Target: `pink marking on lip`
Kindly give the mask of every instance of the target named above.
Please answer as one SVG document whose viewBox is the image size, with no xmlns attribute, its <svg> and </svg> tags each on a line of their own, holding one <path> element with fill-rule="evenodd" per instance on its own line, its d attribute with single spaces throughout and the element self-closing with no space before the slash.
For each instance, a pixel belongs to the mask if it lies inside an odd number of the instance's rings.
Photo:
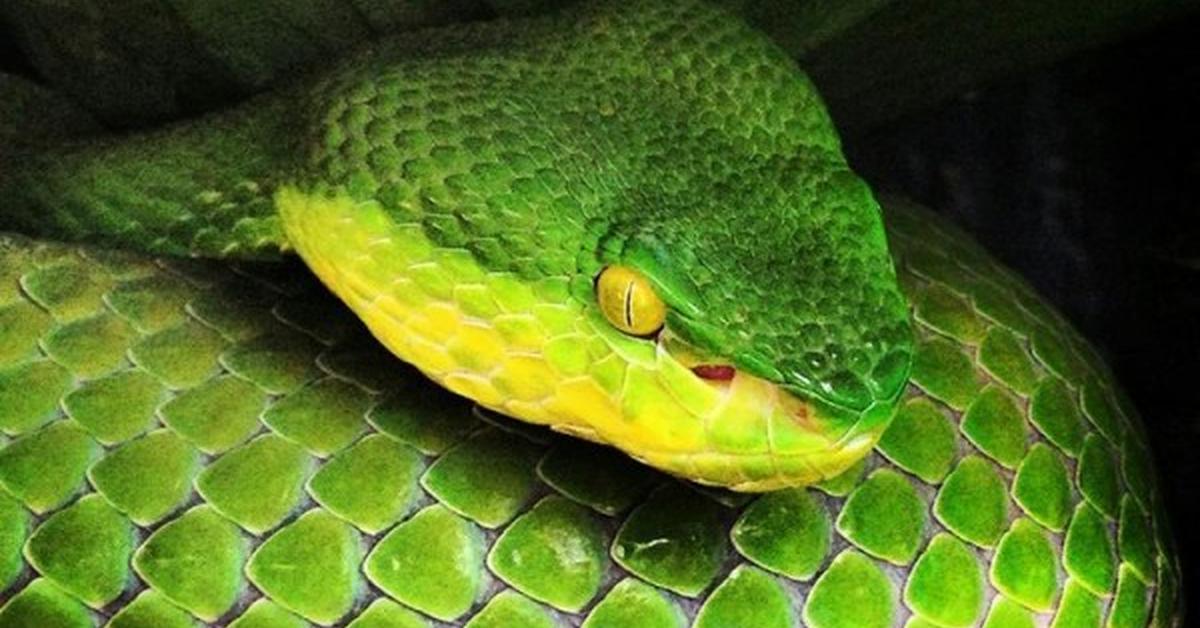
<svg viewBox="0 0 1200 628">
<path fill-rule="evenodd" d="M 736 371 L 734 367 L 729 365 L 705 364 L 692 367 L 692 371 L 699 377 L 703 379 L 717 381 L 730 381 L 734 378 Z"/>
</svg>

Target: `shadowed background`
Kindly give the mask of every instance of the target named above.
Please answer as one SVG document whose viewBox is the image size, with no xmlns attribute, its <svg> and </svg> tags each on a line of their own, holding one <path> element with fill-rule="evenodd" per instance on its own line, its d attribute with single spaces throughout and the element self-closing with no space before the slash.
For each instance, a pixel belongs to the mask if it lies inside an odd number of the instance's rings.
<svg viewBox="0 0 1200 628">
<path fill-rule="evenodd" d="M 1200 577 L 1195 558 L 1200 540 L 1195 523 L 1200 514 L 1200 201 L 1200 58 L 1195 53 L 1200 19 L 1190 18 L 1170 22 L 1132 39 L 1087 52 L 957 97 L 929 111 L 890 122 L 873 131 L 848 133 L 844 140 L 852 164 L 878 189 L 903 193 L 947 215 L 1028 280 L 1100 348 L 1145 419 L 1184 564 L 1185 600 L 1200 600 Z"/>
</svg>

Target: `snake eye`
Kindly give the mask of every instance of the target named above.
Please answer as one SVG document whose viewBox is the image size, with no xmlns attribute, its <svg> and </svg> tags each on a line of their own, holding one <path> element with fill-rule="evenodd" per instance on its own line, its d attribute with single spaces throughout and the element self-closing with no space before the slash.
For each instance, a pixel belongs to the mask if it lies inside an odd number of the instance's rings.
<svg viewBox="0 0 1200 628">
<path fill-rule="evenodd" d="M 614 327 L 625 333 L 638 336 L 651 336 L 663 327 L 666 315 L 666 307 L 646 277 L 634 269 L 624 266 L 608 266 L 601 271 L 595 282 L 598 305 L 606 318 Z"/>
</svg>

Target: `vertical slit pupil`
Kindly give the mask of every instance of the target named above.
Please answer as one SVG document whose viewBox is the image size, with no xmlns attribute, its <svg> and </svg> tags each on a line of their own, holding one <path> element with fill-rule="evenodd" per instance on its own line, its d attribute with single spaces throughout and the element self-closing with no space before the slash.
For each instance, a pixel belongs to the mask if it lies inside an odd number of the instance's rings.
<svg viewBox="0 0 1200 628">
<path fill-rule="evenodd" d="M 633 310 L 633 293 L 635 286 L 634 281 L 629 281 L 626 286 L 625 294 L 623 299 L 625 324 L 630 329 L 634 329 Z"/>
</svg>

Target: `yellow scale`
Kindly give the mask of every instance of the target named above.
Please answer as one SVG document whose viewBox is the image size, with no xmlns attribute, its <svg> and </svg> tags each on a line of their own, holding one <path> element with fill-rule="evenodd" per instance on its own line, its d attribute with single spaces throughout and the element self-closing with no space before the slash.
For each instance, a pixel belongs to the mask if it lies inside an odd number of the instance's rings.
<svg viewBox="0 0 1200 628">
<path fill-rule="evenodd" d="M 359 203 L 346 196 L 312 196 L 285 186 L 275 198 L 289 240 L 319 278 L 353 310 L 388 349 L 448 389 L 500 413 L 618 448 L 649 465 L 698 481 L 754 491 L 811 483 L 836 475 L 867 453 L 879 436 L 879 429 L 826 434 L 810 406 L 766 381 L 739 372 L 728 384 L 704 381 L 658 343 L 622 333 L 569 297 L 566 277 L 527 283 L 509 273 L 484 270 L 466 250 L 437 247 L 416 224 L 398 224 L 374 201 Z"/>
</svg>

